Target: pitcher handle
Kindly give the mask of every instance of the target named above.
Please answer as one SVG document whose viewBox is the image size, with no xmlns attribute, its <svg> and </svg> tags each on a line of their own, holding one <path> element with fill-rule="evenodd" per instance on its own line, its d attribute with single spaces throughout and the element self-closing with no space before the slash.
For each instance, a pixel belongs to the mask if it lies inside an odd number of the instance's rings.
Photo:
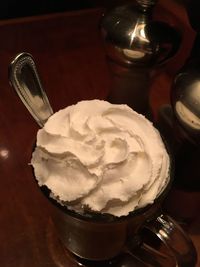
<svg viewBox="0 0 200 267">
<path fill-rule="evenodd" d="M 138 246 L 134 246 L 128 245 L 128 252 L 148 266 L 157 267 L 170 267 L 174 266 L 179 267 L 194 267 L 197 261 L 197 253 L 192 241 L 182 228 L 169 216 L 165 214 L 161 214 L 157 218 L 146 223 L 142 231 L 146 229 L 158 239 L 164 247 L 163 251 L 158 251 L 150 245 L 143 242 Z"/>
</svg>

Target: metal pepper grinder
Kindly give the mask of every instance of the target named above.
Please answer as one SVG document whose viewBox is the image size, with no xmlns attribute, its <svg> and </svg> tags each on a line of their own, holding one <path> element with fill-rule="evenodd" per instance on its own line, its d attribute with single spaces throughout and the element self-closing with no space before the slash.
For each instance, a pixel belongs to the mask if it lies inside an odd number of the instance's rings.
<svg viewBox="0 0 200 267">
<path fill-rule="evenodd" d="M 200 147 L 200 20 L 198 10 L 199 12 L 200 5 L 199 0 L 191 0 L 188 5 L 187 10 L 188 15 L 191 25 L 196 32 L 196 37 L 193 46 L 192 50 L 189 57 L 186 61 L 185 64 L 175 77 L 171 92 L 171 101 L 174 114 L 180 126 L 180 134 L 183 134 L 189 141 L 195 145 Z"/>
<path fill-rule="evenodd" d="M 200 35 L 197 33 L 196 39 L 190 56 L 187 60 L 185 64 L 175 77 L 172 87 L 171 94 L 171 99 L 172 109 L 168 107 L 168 114 L 171 109 L 171 118 L 168 116 L 168 121 L 170 120 L 171 127 L 167 131 L 166 138 L 170 139 L 170 143 L 174 156 L 175 166 L 173 187 L 165 202 L 165 207 L 166 211 L 179 221 L 184 223 L 186 226 L 197 220 L 199 215 L 200 203 Z M 167 117 L 166 110 L 164 115 Z"/>
<path fill-rule="evenodd" d="M 175 162 L 174 185 L 170 194 L 169 194 L 165 204 L 166 211 L 177 219 L 186 223 L 192 223 L 199 216 L 200 202 L 200 18 L 199 16 L 200 0 L 191 0 L 186 8 L 191 25 L 196 32 L 196 37 L 191 52 L 184 65 L 179 71 L 174 78 L 171 90 L 171 107 L 169 106 L 162 110 L 160 123 L 161 127 L 168 122 L 169 127 L 165 132 L 166 138 L 170 139 L 170 144 L 174 146 L 172 148 Z"/>
<path fill-rule="evenodd" d="M 172 57 L 173 57 L 179 47 L 180 41 L 180 35 L 177 30 L 165 23 L 160 21 L 154 21 L 152 17 L 153 9 L 156 4 L 157 0 L 136 0 L 133 3 L 121 6 L 117 6 L 108 11 L 103 17 L 101 23 L 101 31 L 104 41 L 108 64 L 110 68 L 113 80 L 112 87 L 108 96 L 108 100 L 112 103 L 121 104 L 127 104 L 138 112 L 150 116 L 151 112 L 149 101 L 149 87 L 153 70 L 159 65 L 164 63 Z"/>
</svg>

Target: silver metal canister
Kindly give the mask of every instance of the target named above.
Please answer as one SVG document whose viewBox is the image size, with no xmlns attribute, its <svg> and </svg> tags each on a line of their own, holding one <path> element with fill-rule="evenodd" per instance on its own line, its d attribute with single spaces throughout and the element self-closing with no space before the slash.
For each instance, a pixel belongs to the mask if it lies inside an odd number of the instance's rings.
<svg viewBox="0 0 200 267">
<path fill-rule="evenodd" d="M 135 110 L 146 115 L 150 114 L 149 99 L 149 84 L 151 80 L 152 70 L 160 64 L 164 63 L 171 58 L 175 54 L 179 47 L 180 41 L 180 34 L 173 28 L 166 23 L 159 21 L 154 21 L 152 17 L 153 9 L 157 1 L 155 0 L 138 0 L 132 4 L 114 7 L 103 16 L 101 23 L 101 32 L 103 37 L 108 63 L 113 79 L 113 84 L 108 99 L 110 102 L 120 104 L 127 104 Z"/>
</svg>

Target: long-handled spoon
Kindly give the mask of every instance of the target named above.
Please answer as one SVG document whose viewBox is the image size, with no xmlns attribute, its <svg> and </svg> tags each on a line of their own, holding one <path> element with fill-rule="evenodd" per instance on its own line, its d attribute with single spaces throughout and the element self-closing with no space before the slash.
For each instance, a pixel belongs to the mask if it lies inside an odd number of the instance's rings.
<svg viewBox="0 0 200 267">
<path fill-rule="evenodd" d="M 14 58 L 9 67 L 9 80 L 19 97 L 40 127 L 43 127 L 48 118 L 53 114 L 53 111 L 50 104 L 47 96 L 41 84 L 34 60 L 31 54 L 23 52 L 19 54 Z"/>
</svg>

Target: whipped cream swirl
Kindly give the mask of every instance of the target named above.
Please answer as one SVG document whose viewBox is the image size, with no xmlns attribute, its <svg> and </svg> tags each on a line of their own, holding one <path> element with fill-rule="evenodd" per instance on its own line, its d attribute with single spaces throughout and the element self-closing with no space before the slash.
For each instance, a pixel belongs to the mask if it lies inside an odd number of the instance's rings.
<svg viewBox="0 0 200 267">
<path fill-rule="evenodd" d="M 151 122 L 142 115 L 138 114 L 126 105 L 115 105 L 105 101 L 99 100 L 92 100 L 88 101 L 82 101 L 59 111 L 50 117 L 42 129 L 38 130 L 36 148 L 32 155 L 31 163 L 34 168 L 35 175 L 40 186 L 45 185 L 51 190 L 51 196 L 61 203 L 78 212 L 84 212 L 84 210 L 90 210 L 102 213 L 108 213 L 117 216 L 122 216 L 126 215 L 130 212 L 154 202 L 155 198 L 162 192 L 169 180 L 169 157 L 159 133 L 154 127 Z"/>
</svg>

